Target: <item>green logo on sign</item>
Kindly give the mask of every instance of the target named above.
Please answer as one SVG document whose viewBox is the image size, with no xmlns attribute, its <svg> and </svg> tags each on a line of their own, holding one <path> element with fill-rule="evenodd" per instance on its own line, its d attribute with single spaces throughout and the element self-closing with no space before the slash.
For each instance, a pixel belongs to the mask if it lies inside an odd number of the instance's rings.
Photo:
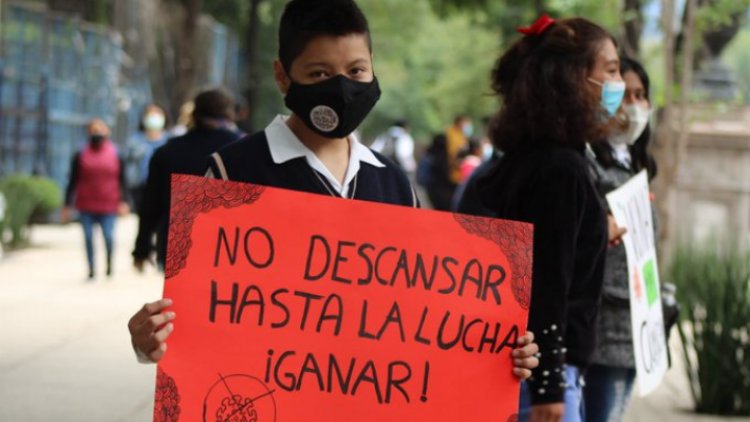
<svg viewBox="0 0 750 422">
<path fill-rule="evenodd" d="M 656 271 L 655 261 L 652 259 L 645 264 L 642 271 L 646 287 L 648 304 L 650 308 L 654 303 L 659 302 L 659 292 Z"/>
</svg>

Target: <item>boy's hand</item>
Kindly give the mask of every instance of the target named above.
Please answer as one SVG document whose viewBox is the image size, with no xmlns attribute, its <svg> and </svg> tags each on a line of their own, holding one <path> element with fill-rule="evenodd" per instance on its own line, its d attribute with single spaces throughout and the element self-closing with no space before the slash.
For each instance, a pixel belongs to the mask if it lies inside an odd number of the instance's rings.
<svg viewBox="0 0 750 422">
<path fill-rule="evenodd" d="M 158 301 L 146 304 L 129 320 L 128 327 L 130 332 L 132 344 L 137 353 L 139 352 L 147 357 L 152 362 L 157 362 L 162 359 L 167 349 L 166 340 L 173 330 L 173 323 L 171 323 L 175 318 L 174 312 L 161 312 L 166 308 L 172 305 L 171 299 L 163 299 Z"/>
<path fill-rule="evenodd" d="M 519 347 L 512 352 L 513 362 L 514 366 L 513 373 L 523 381 L 531 376 L 531 369 L 536 368 L 539 364 L 539 359 L 535 356 L 539 350 L 538 345 L 534 341 L 534 335 L 530 330 L 525 335 L 518 339 L 518 345 Z"/>
<path fill-rule="evenodd" d="M 549 404 L 531 406 L 530 422 L 562 422 L 564 415 L 564 403 L 551 403 Z"/>
</svg>

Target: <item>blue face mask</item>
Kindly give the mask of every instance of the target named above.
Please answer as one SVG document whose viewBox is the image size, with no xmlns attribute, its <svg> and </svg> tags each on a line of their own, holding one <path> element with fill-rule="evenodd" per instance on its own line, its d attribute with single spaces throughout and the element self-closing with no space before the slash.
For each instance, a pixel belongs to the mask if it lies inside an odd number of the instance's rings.
<svg viewBox="0 0 750 422">
<path fill-rule="evenodd" d="M 468 138 L 472 137 L 474 132 L 474 128 L 472 124 L 470 123 L 468 123 L 463 126 L 462 131 L 465 137 Z"/>
<path fill-rule="evenodd" d="M 607 111 L 610 117 L 614 116 L 619 108 L 624 97 L 626 87 L 624 82 L 620 81 L 607 81 L 603 83 L 597 81 L 593 79 L 589 78 L 589 81 L 602 87 L 601 102 L 602 107 Z"/>
</svg>

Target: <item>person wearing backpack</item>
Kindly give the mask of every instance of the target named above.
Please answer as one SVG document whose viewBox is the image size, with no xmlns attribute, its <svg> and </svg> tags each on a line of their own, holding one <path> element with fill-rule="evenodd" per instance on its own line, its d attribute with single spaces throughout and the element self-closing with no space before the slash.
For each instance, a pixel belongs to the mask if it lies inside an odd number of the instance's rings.
<svg viewBox="0 0 750 422">
<path fill-rule="evenodd" d="M 436 210 L 446 211 L 450 210 L 453 196 L 456 189 L 456 184 L 451 180 L 450 175 L 448 159 L 446 151 L 446 137 L 443 133 L 434 136 L 430 146 L 421 159 L 417 171 L 417 183 L 425 188 L 432 208 Z"/>
<path fill-rule="evenodd" d="M 211 154 L 237 140 L 239 135 L 230 127 L 234 117 L 234 98 L 222 89 L 212 89 L 201 92 L 195 97 L 192 118 L 193 124 L 186 134 L 170 139 L 166 144 L 155 151 L 149 161 L 148 176 L 144 186 L 142 207 L 138 210 L 139 220 L 139 227 L 132 256 L 135 269 L 142 273 L 147 263 L 156 264 L 157 268 L 163 269 L 166 259 L 168 227 L 171 196 L 170 191 L 171 175 L 180 174 L 201 175 L 205 173 L 206 163 Z M 155 236 L 156 248 L 151 247 Z M 156 261 L 152 260 L 155 251 Z"/>
<path fill-rule="evenodd" d="M 411 180 L 417 168 L 417 164 L 414 157 L 415 142 L 409 132 L 409 126 L 407 121 L 400 120 L 395 122 L 386 132 L 377 137 L 371 146 L 371 149 L 382 154 L 400 167 L 407 175 Z"/>
</svg>

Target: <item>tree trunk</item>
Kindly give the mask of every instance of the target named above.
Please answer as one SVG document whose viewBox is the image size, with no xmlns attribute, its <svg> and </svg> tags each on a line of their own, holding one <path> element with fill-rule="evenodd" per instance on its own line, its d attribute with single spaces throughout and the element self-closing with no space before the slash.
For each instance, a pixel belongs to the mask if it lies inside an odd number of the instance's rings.
<svg viewBox="0 0 750 422">
<path fill-rule="evenodd" d="M 624 16 L 622 44 L 623 50 L 628 57 L 636 59 L 640 58 L 640 39 L 642 32 L 643 25 L 642 0 L 625 0 L 624 7 Z"/>
<path fill-rule="evenodd" d="M 697 0 L 687 0 L 685 8 L 687 17 L 684 30 L 685 36 L 685 52 L 682 58 L 681 90 L 680 103 L 680 118 L 678 130 L 679 132 L 678 141 L 675 146 L 675 157 L 674 164 L 670 170 L 669 179 L 671 185 L 676 184 L 680 165 L 684 160 L 687 150 L 687 145 L 689 138 L 689 99 L 693 82 L 693 73 L 695 57 L 694 53 L 694 43 L 696 34 L 695 21 L 695 17 L 697 9 Z"/>
<path fill-rule="evenodd" d="M 654 151 L 661 169 L 660 174 L 655 183 L 656 203 L 661 219 L 659 241 L 661 255 L 668 259 L 671 255 L 671 240 L 675 240 L 671 231 L 671 214 L 674 193 L 678 182 L 680 165 L 685 161 L 690 132 L 689 111 L 689 98 L 691 93 L 693 69 L 695 58 L 694 51 L 695 31 L 695 17 L 697 9 L 697 0 L 686 0 L 682 31 L 683 37 L 683 51 L 680 76 L 681 93 L 679 107 L 680 111 L 679 118 L 675 125 L 674 83 L 677 74 L 675 40 L 675 35 L 672 23 L 675 15 L 674 0 L 662 0 L 665 37 L 664 47 L 665 53 L 665 104 L 661 121 L 657 130 L 657 140 Z"/>
<path fill-rule="evenodd" d="M 672 139 L 674 80 L 676 49 L 676 37 L 673 20 L 675 15 L 675 9 L 674 0 L 661 0 L 662 16 L 664 59 L 664 105 L 659 116 L 653 151 L 657 161 L 661 169 L 669 169 L 671 158 L 669 152 Z M 668 191 L 670 187 L 666 177 L 660 176 L 655 179 L 653 187 L 655 194 L 655 203 L 660 220 L 658 242 L 660 254 L 667 257 L 666 249 L 668 236 L 669 214 L 669 202 Z M 662 175 L 667 172 L 662 170 Z"/>
<path fill-rule="evenodd" d="M 175 90 L 172 105 L 178 108 L 184 103 L 190 100 L 196 87 L 198 66 L 198 51 L 201 49 L 199 35 L 199 20 L 202 7 L 202 0 L 182 0 L 185 7 L 185 15 L 181 30 L 176 43 L 176 53 L 174 57 L 175 68 L 176 72 L 175 77 Z"/>
<path fill-rule="evenodd" d="M 260 72 L 263 70 L 259 68 L 259 32 L 260 24 L 259 7 L 264 0 L 250 0 L 249 18 L 246 35 L 246 42 L 247 64 L 246 68 L 247 78 L 247 89 L 245 95 L 249 112 L 247 119 L 250 121 L 258 103 L 260 80 Z"/>
</svg>

